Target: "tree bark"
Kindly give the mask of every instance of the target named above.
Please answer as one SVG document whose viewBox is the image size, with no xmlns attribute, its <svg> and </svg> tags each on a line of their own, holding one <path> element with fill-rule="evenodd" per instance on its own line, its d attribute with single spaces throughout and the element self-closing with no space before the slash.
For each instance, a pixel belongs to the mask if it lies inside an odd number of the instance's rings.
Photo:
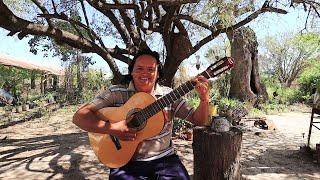
<svg viewBox="0 0 320 180">
<path fill-rule="evenodd" d="M 180 65 L 189 55 L 192 50 L 192 45 L 187 35 L 185 35 L 182 33 L 173 33 L 170 41 L 169 44 L 173 44 L 171 46 L 167 45 L 166 47 L 171 47 L 170 52 L 172 52 L 167 54 L 172 56 L 166 56 L 166 62 L 163 69 L 165 76 L 161 81 L 161 85 L 162 84 L 169 87 L 173 87 L 174 85 L 174 77 Z"/>
<path fill-rule="evenodd" d="M 59 76 L 55 75 L 53 75 L 53 90 L 57 90 L 59 87 Z"/>
<path fill-rule="evenodd" d="M 236 128 L 232 128 L 230 131 L 221 133 L 213 132 L 210 128 L 206 127 L 198 127 L 194 129 L 193 137 L 194 139 L 193 145 L 194 159 L 194 180 L 205 180 L 236 179 L 240 179 L 240 153 L 242 138 L 242 132 Z"/>
<path fill-rule="evenodd" d="M 257 48 L 258 46 L 257 39 L 254 32 L 251 28 L 247 27 L 242 27 L 227 34 L 229 39 L 231 43 L 231 55 L 235 60 L 235 65 L 231 73 L 231 81 L 230 92 L 229 96 L 243 101 L 249 101 L 255 104 L 257 100 L 265 102 L 268 98 L 265 86 L 261 82 L 259 74 L 258 59 L 258 52 Z"/>
<path fill-rule="evenodd" d="M 77 74 L 77 91 L 78 89 L 77 93 L 79 93 L 76 95 L 80 95 L 82 93 L 83 89 L 83 85 L 82 76 L 81 71 L 82 73 L 82 62 L 83 64 L 81 57 L 77 54 L 76 58 Z"/>
<path fill-rule="evenodd" d="M 30 80 L 31 84 L 30 82 L 31 86 L 31 89 L 35 89 L 36 87 L 35 79 L 36 80 L 35 72 L 32 71 L 31 73 Z"/>
<path fill-rule="evenodd" d="M 40 84 L 40 91 L 42 95 L 45 93 L 44 80 L 44 75 L 45 77 L 44 73 L 41 73 Z"/>
</svg>

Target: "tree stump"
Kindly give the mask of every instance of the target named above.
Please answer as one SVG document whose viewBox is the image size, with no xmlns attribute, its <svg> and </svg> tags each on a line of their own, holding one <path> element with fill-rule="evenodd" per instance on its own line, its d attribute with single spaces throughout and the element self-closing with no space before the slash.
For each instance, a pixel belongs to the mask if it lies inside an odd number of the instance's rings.
<svg viewBox="0 0 320 180">
<path fill-rule="evenodd" d="M 194 166 L 194 180 L 210 180 L 233 179 L 240 180 L 240 154 L 242 139 L 242 133 L 238 128 L 233 128 L 227 132 L 218 133 L 213 131 L 208 127 L 194 127 L 193 140 Z"/>
</svg>

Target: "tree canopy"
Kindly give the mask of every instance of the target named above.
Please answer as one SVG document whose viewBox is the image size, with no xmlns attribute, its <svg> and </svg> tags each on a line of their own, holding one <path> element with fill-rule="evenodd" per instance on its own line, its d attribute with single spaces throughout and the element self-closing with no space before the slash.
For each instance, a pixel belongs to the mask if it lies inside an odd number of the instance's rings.
<svg viewBox="0 0 320 180">
<path fill-rule="evenodd" d="M 219 35 L 238 28 L 247 24 L 259 16 L 268 12 L 285 14 L 289 8 L 301 7 L 311 15 L 319 16 L 320 3 L 310 0 L 276 0 L 266 1 L 244 0 L 229 1 L 181 0 L 174 1 L 166 0 L 145 1 L 131 0 L 120 1 L 116 0 L 46 0 L 27 0 L 18 7 L 22 8 L 18 10 L 12 0 L 0 0 L 0 27 L 9 31 L 8 36 L 17 35 L 20 40 L 29 35 L 34 35 L 33 39 L 29 42 L 32 52 L 37 53 L 37 46 L 41 46 L 46 50 L 55 50 L 59 54 L 56 47 L 73 48 L 79 49 L 84 53 L 94 53 L 102 57 L 108 64 L 114 76 L 114 82 L 119 82 L 123 77 L 119 69 L 119 62 L 129 64 L 133 55 L 140 49 L 157 47 L 162 57 L 165 74 L 164 84 L 171 86 L 173 78 L 181 62 L 196 52 Z"/>
<path fill-rule="evenodd" d="M 297 34 L 293 36 L 283 35 L 277 38 L 273 37 L 267 37 L 264 44 L 265 52 L 260 63 L 263 64 L 264 71 L 272 75 L 279 80 L 279 82 L 288 87 L 290 87 L 292 83 L 302 72 L 308 65 L 308 61 L 309 61 L 320 56 L 320 38 L 319 34 L 315 33 L 307 33 L 303 34 Z"/>
</svg>

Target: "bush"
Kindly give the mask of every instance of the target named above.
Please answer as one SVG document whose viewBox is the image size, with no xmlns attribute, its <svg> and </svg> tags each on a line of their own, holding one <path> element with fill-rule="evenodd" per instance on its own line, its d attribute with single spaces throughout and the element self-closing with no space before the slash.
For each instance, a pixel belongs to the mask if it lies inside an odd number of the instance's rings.
<svg viewBox="0 0 320 180">
<path fill-rule="evenodd" d="M 268 104 L 263 104 L 261 107 L 261 111 L 265 113 L 266 114 L 275 114 L 281 112 L 282 112 L 287 109 L 287 105 L 283 104 L 271 103 L 266 103 Z"/>
<path fill-rule="evenodd" d="M 281 104 L 289 104 L 299 101 L 297 98 L 298 98 L 296 94 L 297 94 L 297 90 L 292 88 L 282 87 L 283 88 L 279 88 L 277 92 L 278 92 L 279 96 L 276 100 L 278 100 L 278 103 Z"/>
<path fill-rule="evenodd" d="M 248 114 L 248 117 L 260 117 L 266 115 L 264 114 L 266 113 L 261 110 L 257 108 L 254 108 L 250 109 L 250 110 Z"/>
<path fill-rule="evenodd" d="M 309 64 L 309 68 L 306 68 L 306 69 L 301 75 L 298 80 L 299 84 L 300 82 L 300 86 L 299 91 L 302 93 L 298 95 L 303 95 L 305 100 L 308 102 L 311 102 L 311 97 L 315 90 L 316 89 L 320 90 L 320 63 L 319 59 L 313 59 Z"/>
<path fill-rule="evenodd" d="M 233 125 L 238 124 L 242 117 L 246 116 L 248 113 L 248 109 L 249 105 L 248 103 L 244 103 L 238 100 L 226 98 L 223 98 L 218 101 L 217 100 L 218 110 L 218 114 L 221 116 L 225 116 Z"/>
<path fill-rule="evenodd" d="M 302 102 L 307 102 L 309 101 L 311 96 L 302 91 L 301 91 L 299 87 L 298 88 L 288 87 L 284 87 L 277 81 L 272 77 L 264 77 L 263 80 L 266 86 L 267 92 L 269 99 L 269 104 L 287 104 L 285 105 Z"/>
</svg>

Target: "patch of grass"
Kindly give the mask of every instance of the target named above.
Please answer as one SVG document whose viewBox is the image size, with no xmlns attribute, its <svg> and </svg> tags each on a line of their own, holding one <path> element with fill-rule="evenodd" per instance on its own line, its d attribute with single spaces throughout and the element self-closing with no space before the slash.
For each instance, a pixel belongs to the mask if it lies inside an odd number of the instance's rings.
<svg viewBox="0 0 320 180">
<path fill-rule="evenodd" d="M 61 113 L 65 113 L 74 112 L 75 113 L 78 109 L 80 106 L 78 105 L 67 105 L 69 106 L 65 106 L 59 109 L 58 112 Z"/>
</svg>

